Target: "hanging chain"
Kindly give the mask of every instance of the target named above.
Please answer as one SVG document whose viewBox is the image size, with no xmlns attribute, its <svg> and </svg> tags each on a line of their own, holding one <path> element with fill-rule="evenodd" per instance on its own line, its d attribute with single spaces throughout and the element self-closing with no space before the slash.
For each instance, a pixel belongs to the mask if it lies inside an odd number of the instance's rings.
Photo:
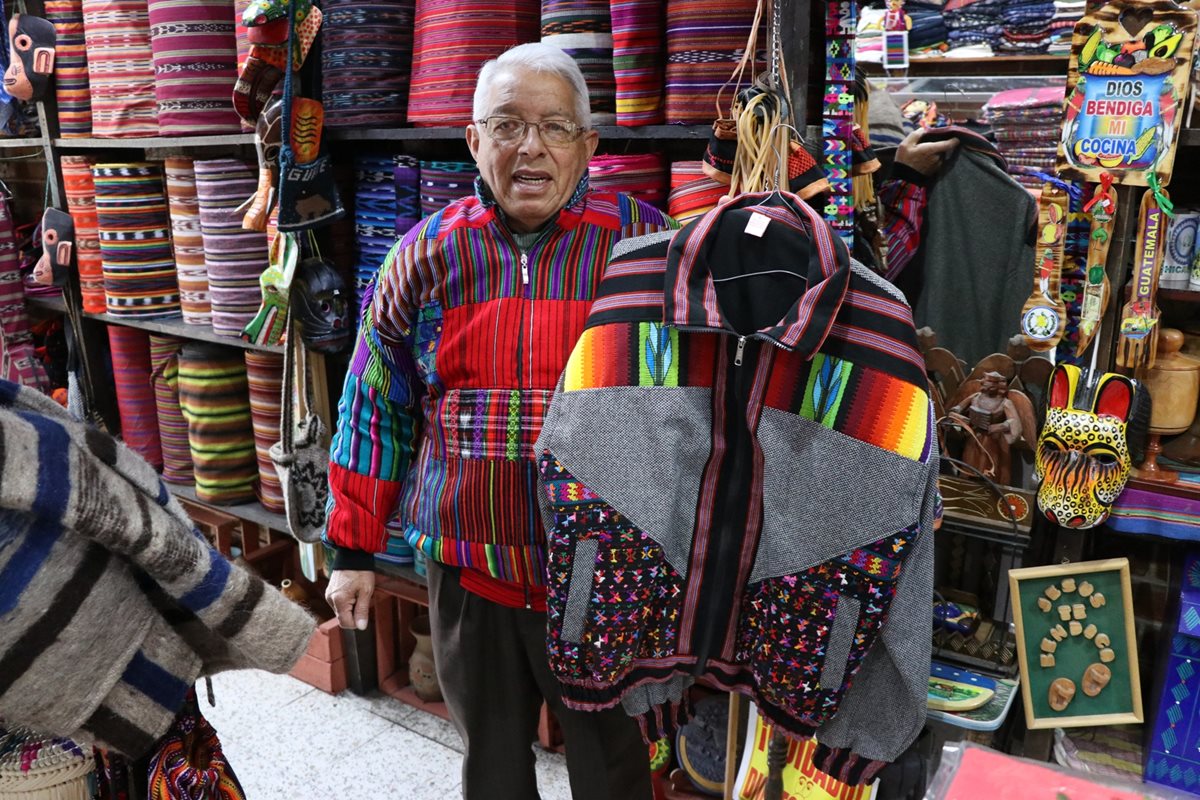
<svg viewBox="0 0 1200 800">
<path fill-rule="evenodd" d="M 778 91 L 781 85 L 780 77 L 781 25 L 781 0 L 772 0 L 771 9 L 771 22 L 769 46 L 770 50 L 769 57 L 770 61 L 769 84 L 772 89 Z"/>
</svg>

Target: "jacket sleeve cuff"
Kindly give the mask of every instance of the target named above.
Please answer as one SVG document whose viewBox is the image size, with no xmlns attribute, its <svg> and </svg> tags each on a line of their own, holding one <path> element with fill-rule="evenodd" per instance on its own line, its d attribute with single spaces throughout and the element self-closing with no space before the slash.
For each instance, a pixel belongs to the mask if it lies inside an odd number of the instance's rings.
<svg viewBox="0 0 1200 800">
<path fill-rule="evenodd" d="M 369 571 L 374 570 L 375 566 L 374 554 L 368 552 L 331 545 L 334 555 L 331 570 L 346 570 Z"/>
<path fill-rule="evenodd" d="M 924 188 L 928 182 L 928 177 L 917 170 L 906 164 L 899 162 L 895 162 L 892 167 L 891 178 L 907 182 Z"/>
<path fill-rule="evenodd" d="M 813 762 L 817 769 L 850 786 L 856 786 L 871 783 L 882 768 L 890 762 L 862 758 L 846 748 L 834 748 L 818 743 L 813 755 Z"/>
</svg>

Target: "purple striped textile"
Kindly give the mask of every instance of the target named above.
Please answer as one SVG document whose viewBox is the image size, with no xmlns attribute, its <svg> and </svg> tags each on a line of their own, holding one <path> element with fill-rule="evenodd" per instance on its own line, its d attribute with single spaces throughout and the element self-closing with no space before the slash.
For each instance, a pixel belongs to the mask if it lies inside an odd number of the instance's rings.
<svg viewBox="0 0 1200 800">
<path fill-rule="evenodd" d="M 612 125 L 616 123 L 615 104 L 615 85 L 613 69 L 613 37 L 609 0 L 541 0 L 541 42 L 560 48 L 575 60 L 583 73 L 588 88 L 593 125 Z"/>
<path fill-rule="evenodd" d="M 36 358 L 26 305 L 24 287 L 20 270 L 19 256 L 10 201 L 5 195 L 0 194 L 0 378 L 44 391 L 50 386 L 43 366 Z"/>
<path fill-rule="evenodd" d="M 257 188 L 256 172 L 248 163 L 235 159 L 216 159 L 194 161 L 199 212 L 212 312 L 213 332 L 223 336 L 240 337 L 242 330 L 256 315 L 262 300 L 259 277 L 268 265 L 267 236 L 262 232 L 247 231 L 242 228 L 243 214 L 237 209 Z"/>
<path fill-rule="evenodd" d="M 149 17 L 159 132 L 161 136 L 236 133 L 241 130 L 241 122 L 232 104 L 232 91 L 237 78 L 237 46 L 233 16 L 235 12 L 233 0 L 149 0 Z"/>
<path fill-rule="evenodd" d="M 194 482 L 192 457 L 188 437 L 188 428 L 179 405 L 178 374 L 178 357 L 184 340 L 170 336 L 150 334 L 149 339 L 149 352 L 151 371 L 151 384 L 153 388 L 163 465 L 162 476 L 163 480 L 171 483 L 189 485 Z"/>
<path fill-rule="evenodd" d="M 92 135 L 98 137 L 154 136 L 158 134 L 157 110 L 154 83 L 154 73 L 147 0 L 83 0 L 83 10 L 92 114 Z"/>
<path fill-rule="evenodd" d="M 395 233 L 398 238 L 403 236 L 421 220 L 420 193 L 420 169 L 419 162 L 415 157 L 398 154 L 395 158 L 394 176 L 395 198 Z"/>
<path fill-rule="evenodd" d="M 184 321 L 189 324 L 210 325 L 212 313 L 203 239 L 201 229 L 193 158 L 174 156 L 166 158 L 164 168 L 172 232 L 173 246 Z"/>
<path fill-rule="evenodd" d="M 322 98 L 325 108 L 327 127 L 383 127 L 405 124 L 412 64 L 415 0 L 325 0 L 322 6 L 324 18 L 321 34 L 322 44 Z"/>
<path fill-rule="evenodd" d="M 662 0 L 609 0 L 613 38 L 613 66 L 615 85 L 615 103 L 617 124 L 624 126 L 654 125 L 665 122 L 663 99 L 664 71 L 664 25 Z"/>
<path fill-rule="evenodd" d="M 82 0 L 45 0 L 46 19 L 55 25 L 56 37 L 54 76 L 60 135 L 65 138 L 90 136 L 92 131 L 92 115 Z"/>
<path fill-rule="evenodd" d="M 665 211 L 667 206 L 668 186 L 669 181 L 666 160 L 661 154 L 602 155 L 594 156 L 589 163 L 589 182 L 593 191 L 615 192 L 628 194 Z"/>
<path fill-rule="evenodd" d="M 756 5 L 755 0 L 666 0 L 666 123 L 671 124 L 708 124 L 718 117 L 717 100 L 721 88 L 730 78 L 744 51 L 752 28 Z M 766 30 L 760 29 L 758 39 L 759 65 L 765 62 Z M 720 96 L 723 113 L 727 114 L 735 90 L 731 87 Z"/>
<path fill-rule="evenodd" d="M 474 194 L 474 182 L 479 170 L 473 162 L 442 161 L 429 161 L 421 160 L 420 165 L 420 195 L 421 213 L 423 217 L 434 213 L 455 200 Z"/>
<path fill-rule="evenodd" d="M 259 479 L 258 498 L 263 507 L 274 513 L 285 513 L 284 499 L 279 477 L 269 453 L 270 447 L 280 439 L 280 427 L 284 360 L 282 354 L 245 351 L 245 359 Z"/>
<path fill-rule="evenodd" d="M 151 383 L 151 362 L 149 337 L 144 331 L 110 323 L 108 330 L 116 395 L 123 442 L 158 470 L 164 466 L 157 416 L 156 396 Z"/>
</svg>

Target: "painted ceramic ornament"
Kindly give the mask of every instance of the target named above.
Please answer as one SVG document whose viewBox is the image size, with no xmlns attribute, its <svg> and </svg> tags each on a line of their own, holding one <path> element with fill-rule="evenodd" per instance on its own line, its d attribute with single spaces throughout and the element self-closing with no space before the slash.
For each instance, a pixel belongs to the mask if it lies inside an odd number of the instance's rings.
<svg viewBox="0 0 1200 800">
<path fill-rule="evenodd" d="M 1146 185 L 1149 174 L 1156 174 L 1161 185 L 1169 184 L 1191 67 L 1197 22 L 1196 13 L 1170 0 L 1116 0 L 1086 14 L 1074 28 L 1065 107 L 1065 119 L 1058 150 L 1057 172 L 1065 177 L 1095 181 L 1104 170 L 1112 173 L 1119 184 Z"/>
<path fill-rule="evenodd" d="M 14 14 L 8 24 L 10 43 L 10 64 L 4 74 L 4 87 L 11 96 L 24 101 L 41 100 L 45 96 L 54 67 L 57 37 L 54 25 L 47 20 L 26 14 Z"/>
<path fill-rule="evenodd" d="M 75 231 L 73 219 L 68 213 L 52 208 L 47 208 L 44 213 L 41 226 L 43 253 L 33 270 L 33 279 L 41 285 L 65 286 L 75 262 Z"/>
<path fill-rule="evenodd" d="M 1062 338 L 1066 327 L 1066 307 L 1060 292 L 1069 197 L 1063 189 L 1051 184 L 1044 184 L 1039 202 L 1039 213 L 1035 254 L 1036 270 L 1034 287 L 1022 310 L 1021 327 L 1026 344 L 1030 349 L 1041 352 L 1054 348 Z"/>
<path fill-rule="evenodd" d="M 1037 498 L 1038 507 L 1051 522 L 1068 528 L 1085 529 L 1099 525 L 1108 517 L 1111 506 L 1125 487 L 1131 469 L 1126 427 L 1132 415 L 1137 383 L 1127 377 L 1112 373 L 1097 375 L 1068 364 L 1059 364 L 1052 373 L 1048 393 L 1046 420 L 1034 454 L 1035 475 L 1041 482 Z"/>
<path fill-rule="evenodd" d="M 1133 283 L 1130 298 L 1120 311 L 1120 336 L 1115 359 L 1119 366 L 1132 370 L 1142 367 L 1150 368 L 1155 365 L 1159 331 L 1160 311 L 1155 301 L 1164 253 L 1168 218 L 1161 204 L 1170 202 L 1164 190 L 1145 192 L 1141 202 L 1134 255 Z"/>
</svg>

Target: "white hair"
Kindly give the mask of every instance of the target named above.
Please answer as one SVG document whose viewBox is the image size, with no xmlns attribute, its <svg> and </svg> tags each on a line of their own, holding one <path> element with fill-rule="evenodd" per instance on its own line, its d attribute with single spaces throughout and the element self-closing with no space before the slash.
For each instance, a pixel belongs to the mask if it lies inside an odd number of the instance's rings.
<svg viewBox="0 0 1200 800">
<path fill-rule="evenodd" d="M 554 74 L 566 81 L 572 87 L 575 100 L 575 121 L 586 130 L 591 128 L 590 99 L 586 82 L 577 62 L 560 48 L 540 42 L 534 42 L 519 45 L 509 49 L 496 58 L 485 63 L 480 70 L 474 94 L 473 109 L 473 120 L 485 119 L 489 112 L 487 106 L 491 85 L 498 73 L 519 68 Z"/>
</svg>

